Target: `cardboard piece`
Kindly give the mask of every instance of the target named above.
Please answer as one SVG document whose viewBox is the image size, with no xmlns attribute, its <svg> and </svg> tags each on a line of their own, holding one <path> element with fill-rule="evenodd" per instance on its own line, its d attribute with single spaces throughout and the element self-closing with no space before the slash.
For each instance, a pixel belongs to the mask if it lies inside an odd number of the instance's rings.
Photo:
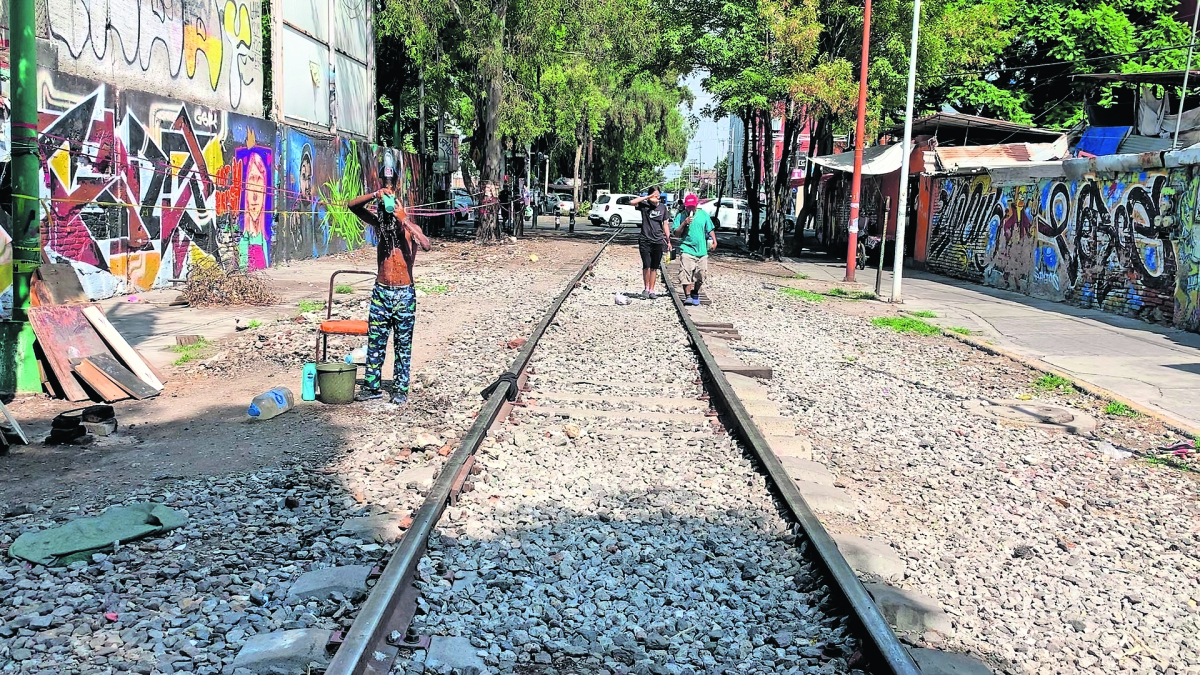
<svg viewBox="0 0 1200 675">
<path fill-rule="evenodd" d="M 129 398 L 130 395 L 89 360 L 82 360 L 73 366 L 77 376 L 90 386 L 102 400 L 108 403 Z"/>
<path fill-rule="evenodd" d="M 44 300 L 43 305 L 85 304 L 91 301 L 82 286 L 77 273 L 72 265 L 67 262 L 57 264 L 43 264 L 38 267 L 34 278 L 40 281 L 42 295 L 38 299 Z"/>
<path fill-rule="evenodd" d="M 154 374 L 133 347 L 129 345 L 116 329 L 111 324 L 98 306 L 90 305 L 82 309 L 84 315 L 94 328 L 134 375 L 151 387 L 157 392 L 163 390 L 163 385 Z"/>
<path fill-rule="evenodd" d="M 31 307 L 28 312 L 31 325 L 52 372 L 64 397 L 71 401 L 83 401 L 91 399 L 75 377 L 71 361 L 99 355 L 111 355 L 110 351 L 83 313 L 81 305 Z"/>
<path fill-rule="evenodd" d="M 126 392 L 135 398 L 140 400 L 158 395 L 159 391 L 141 380 L 129 370 L 122 365 L 112 355 L 104 354 L 83 359 L 81 363 L 90 364 Z"/>
</svg>

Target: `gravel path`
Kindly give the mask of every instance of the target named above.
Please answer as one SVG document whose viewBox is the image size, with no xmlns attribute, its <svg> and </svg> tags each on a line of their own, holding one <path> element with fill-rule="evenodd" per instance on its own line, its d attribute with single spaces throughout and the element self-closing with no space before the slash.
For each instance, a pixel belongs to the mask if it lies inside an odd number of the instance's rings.
<svg viewBox="0 0 1200 675">
<path fill-rule="evenodd" d="M 468 637 L 490 668 L 500 672 L 621 673 L 810 673 L 847 672 L 846 658 L 856 647 L 838 618 L 815 606 L 824 596 L 766 485 L 766 480 L 724 433 L 715 434 L 705 412 L 697 364 L 669 299 L 615 306 L 613 292 L 638 289 L 641 268 L 631 247 L 613 248 L 602 257 L 595 274 L 571 298 L 533 356 L 528 407 L 515 409 L 517 422 L 489 438 L 477 456 L 485 469 L 474 489 L 446 513 L 431 551 L 418 568 L 429 613 L 417 617 L 417 633 Z M 616 413 L 606 417 L 562 417 L 546 408 Z M 400 660 L 394 672 L 417 672 L 440 665 Z"/>
<path fill-rule="evenodd" d="M 1105 441 L 998 424 L 966 413 L 964 401 L 1029 395 L 1034 372 L 1010 361 L 986 355 L 947 338 L 906 336 L 876 326 L 829 301 L 819 305 L 789 298 L 763 284 L 762 278 L 720 270 L 709 284 L 714 319 L 734 322 L 742 335 L 742 360 L 775 368 L 770 388 L 781 410 L 810 434 L 818 453 L 861 505 L 856 517 L 829 519 L 830 530 L 887 539 L 906 561 L 908 572 L 900 585 L 936 598 L 954 619 L 951 635 L 908 636 L 911 640 L 976 655 L 1008 673 L 1200 673 L 1200 522 L 1197 518 L 1197 475 L 1140 461 L 1111 459 Z M 1056 403 L 1096 408 L 1095 401 L 1039 395 Z M 1105 428 L 1108 438 L 1123 433 Z"/>
<path fill-rule="evenodd" d="M 96 515 L 110 505 L 157 500 L 188 514 L 187 525 L 167 536 L 123 546 L 116 552 L 66 567 L 48 568 L 5 557 L 0 565 L 0 671 L 71 675 L 79 673 L 232 673 L 231 661 L 247 637 L 280 629 L 349 627 L 357 604 L 346 599 L 299 602 L 284 597 L 292 582 L 306 571 L 341 565 L 372 565 L 384 560 L 393 546 L 364 541 L 341 527 L 348 518 L 389 513 L 402 517 L 423 502 L 425 490 L 444 460 L 440 451 L 467 430 L 479 405 L 478 393 L 513 357 L 506 342 L 528 333 L 578 265 L 564 257 L 560 264 L 515 268 L 481 265 L 443 272 L 435 278 L 488 307 L 479 321 L 463 326 L 444 354 L 415 375 L 411 405 L 401 408 L 382 402 L 329 409 L 330 423 L 323 436 L 307 439 L 312 446 L 330 444 L 341 451 L 340 457 L 321 467 L 307 461 L 309 448 L 297 447 L 294 465 L 199 480 L 146 482 L 142 488 L 97 502 L 65 498 L 8 509 L 0 523 L 0 548 L 6 549 L 22 532 L 52 527 L 80 517 Z M 295 342 L 296 346 L 266 357 L 280 364 L 311 351 L 311 337 L 295 338 L 293 326 L 282 322 L 256 330 L 270 341 Z M 240 336 L 216 347 L 232 355 L 248 338 Z M 300 410 L 261 424 L 286 424 Z"/>
</svg>

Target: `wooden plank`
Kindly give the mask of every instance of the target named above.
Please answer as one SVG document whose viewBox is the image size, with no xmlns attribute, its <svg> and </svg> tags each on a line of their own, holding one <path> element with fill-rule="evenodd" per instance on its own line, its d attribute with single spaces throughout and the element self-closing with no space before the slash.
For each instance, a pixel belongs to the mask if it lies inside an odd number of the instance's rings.
<svg viewBox="0 0 1200 675">
<path fill-rule="evenodd" d="M 167 379 L 164 375 L 161 370 L 156 367 L 153 362 L 146 358 L 140 350 L 135 347 L 134 350 L 143 361 L 159 381 L 161 383 L 165 385 L 167 383 Z"/>
<path fill-rule="evenodd" d="M 14 432 L 21 440 L 24 445 L 28 445 L 29 441 L 28 437 L 23 430 L 16 419 L 2 402 L 0 402 L 0 410 Z"/>
<path fill-rule="evenodd" d="M 694 322 L 698 329 L 702 330 L 709 329 L 725 328 L 730 329 L 734 329 L 735 327 L 733 323 L 725 322 Z"/>
<path fill-rule="evenodd" d="M 99 355 L 83 360 L 83 363 L 90 363 L 130 395 L 139 400 L 156 396 L 160 391 L 141 380 L 129 370 L 122 365 L 111 355 Z"/>
<path fill-rule="evenodd" d="M 106 342 L 134 375 L 157 391 L 163 390 L 163 385 L 150 369 L 133 347 L 129 345 L 116 329 L 111 324 L 99 307 L 93 305 L 83 309 L 83 314 Z"/>
<path fill-rule="evenodd" d="M 129 394 L 103 372 L 96 367 L 90 360 L 83 360 L 74 365 L 74 371 L 87 385 L 91 387 L 102 400 L 109 403 L 130 398 Z"/>
<path fill-rule="evenodd" d="M 44 283 L 39 279 L 35 279 L 31 282 L 30 295 L 30 302 L 33 307 L 54 305 L 53 300 L 48 291 Z"/>
<path fill-rule="evenodd" d="M 90 300 L 83 288 L 74 267 L 68 263 L 58 264 L 43 264 L 38 267 L 37 274 L 41 281 L 45 292 L 43 298 L 49 300 L 48 305 L 87 304 Z"/>
<path fill-rule="evenodd" d="M 53 374 L 64 397 L 71 401 L 85 401 L 91 399 L 76 378 L 70 360 L 76 358 L 80 359 L 102 354 L 111 356 L 109 349 L 83 314 L 81 305 L 31 307 L 28 312 L 31 325 Z"/>
</svg>

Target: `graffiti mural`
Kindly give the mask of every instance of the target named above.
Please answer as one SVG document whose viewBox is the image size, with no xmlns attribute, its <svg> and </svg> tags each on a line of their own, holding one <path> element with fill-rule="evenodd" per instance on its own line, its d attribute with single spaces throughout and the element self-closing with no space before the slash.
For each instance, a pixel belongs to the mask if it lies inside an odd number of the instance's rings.
<svg viewBox="0 0 1200 675">
<path fill-rule="evenodd" d="M 1199 249 L 1195 246 L 1192 222 L 1197 187 L 1186 182 L 1191 167 L 1172 171 L 1154 171 L 1077 181 L 1043 180 L 1035 184 L 994 187 L 987 175 L 937 178 L 932 183 L 934 193 L 929 227 L 928 266 L 939 273 L 1051 300 L 1062 301 L 1155 322 L 1174 323 L 1196 329 L 1197 302 L 1190 270 L 1197 269 Z M 1180 198 L 1187 193 L 1186 228 L 1180 226 Z M 1187 255 L 1181 277 L 1180 255 Z"/>
<path fill-rule="evenodd" d="M 261 39 L 254 39 L 261 32 L 260 3 L 235 0 L 48 0 L 49 33 L 59 52 L 59 68 L 64 72 L 103 80 L 115 86 L 135 86 L 148 80 L 163 84 L 159 94 L 246 114 L 262 115 L 262 86 Z"/>
</svg>

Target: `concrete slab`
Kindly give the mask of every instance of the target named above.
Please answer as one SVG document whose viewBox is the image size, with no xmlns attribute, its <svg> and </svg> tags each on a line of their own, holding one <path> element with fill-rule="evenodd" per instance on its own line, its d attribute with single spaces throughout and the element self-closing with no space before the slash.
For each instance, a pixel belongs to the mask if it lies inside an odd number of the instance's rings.
<svg viewBox="0 0 1200 675">
<path fill-rule="evenodd" d="M 459 669 L 466 675 L 470 673 L 478 674 L 486 671 L 487 666 L 481 657 L 476 654 L 480 650 L 472 645 L 469 638 L 463 637 L 433 636 L 430 641 L 430 645 L 425 658 L 425 667 L 427 671 L 439 672 L 442 666 L 449 666 L 454 669 Z"/>
<path fill-rule="evenodd" d="M 245 669 L 257 675 L 275 675 L 279 672 L 299 675 L 311 672 L 314 668 L 322 669 L 330 662 L 326 649 L 332 631 L 320 629 L 299 629 L 262 634 L 249 637 L 231 664 L 234 670 Z"/>
<path fill-rule="evenodd" d="M 779 417 L 760 416 L 754 418 L 755 424 L 763 435 L 774 435 L 781 436 L 794 435 L 796 430 L 795 422 L 789 418 Z"/>
<path fill-rule="evenodd" d="M 716 356 L 717 365 L 723 372 L 739 374 L 754 378 L 763 379 L 773 379 L 773 370 L 767 367 L 748 365 L 734 358 L 725 358 Z"/>
<path fill-rule="evenodd" d="M 779 409 L 774 403 L 768 400 L 754 399 L 743 399 L 739 396 L 744 407 L 753 419 L 764 418 L 780 418 Z"/>
<path fill-rule="evenodd" d="M 984 663 L 968 655 L 945 652 L 939 650 L 914 648 L 909 650 L 923 675 L 993 675 L 993 671 Z"/>
<path fill-rule="evenodd" d="M 288 601 L 303 601 L 311 598 L 326 599 L 334 593 L 339 593 L 349 599 L 357 599 L 365 596 L 368 590 L 367 579 L 372 568 L 368 566 L 342 566 L 311 571 L 301 575 L 289 590 L 287 595 Z"/>
<path fill-rule="evenodd" d="M 410 522 L 407 515 L 395 514 L 383 514 L 381 515 L 348 519 L 342 523 L 341 529 L 352 533 L 362 539 L 368 541 L 382 543 L 393 543 L 402 537 Z"/>
<path fill-rule="evenodd" d="M 851 535 L 831 534 L 843 556 L 856 572 L 876 575 L 885 579 L 895 579 L 902 578 L 907 565 L 888 544 Z"/>
<path fill-rule="evenodd" d="M 840 489 L 829 485 L 803 481 L 796 481 L 796 484 L 805 500 L 813 511 L 817 513 L 852 515 L 858 512 L 857 505 L 853 498 Z"/>
<path fill-rule="evenodd" d="M 790 457 L 807 460 L 812 460 L 813 450 L 811 443 L 807 439 L 792 435 L 765 435 L 768 445 L 779 458 Z"/>
<path fill-rule="evenodd" d="M 940 606 L 937 601 L 920 593 L 883 584 L 863 584 L 883 615 L 896 630 L 901 632 L 922 634 L 930 630 L 948 634 L 952 629 L 949 615 Z"/>
<path fill-rule="evenodd" d="M 793 457 L 781 457 L 780 460 L 785 470 L 793 480 L 814 483 L 831 486 L 835 483 L 835 477 L 823 464 L 805 459 Z"/>
</svg>

